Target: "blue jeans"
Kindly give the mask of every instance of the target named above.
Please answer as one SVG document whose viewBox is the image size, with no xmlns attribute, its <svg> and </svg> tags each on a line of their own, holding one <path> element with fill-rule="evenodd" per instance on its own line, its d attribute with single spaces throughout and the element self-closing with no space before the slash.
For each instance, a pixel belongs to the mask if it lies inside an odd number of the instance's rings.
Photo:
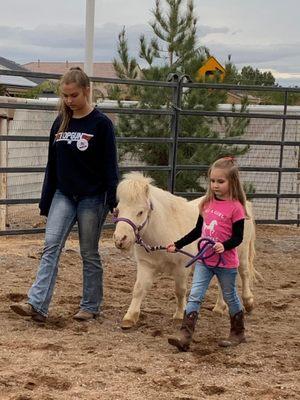
<svg viewBox="0 0 300 400">
<path fill-rule="evenodd" d="M 238 296 L 236 288 L 236 284 L 237 268 L 227 269 L 229 268 L 215 267 L 207 267 L 201 263 L 197 262 L 195 266 L 191 291 L 188 300 L 186 308 L 186 314 L 195 311 L 199 313 L 202 302 L 203 301 L 210 282 L 214 275 L 216 275 L 221 287 L 224 300 L 228 306 L 230 315 L 232 316 L 242 310 L 242 305 Z"/>
<path fill-rule="evenodd" d="M 80 247 L 80 251 L 83 262 L 83 293 L 80 308 L 92 313 L 98 313 L 103 295 L 103 270 L 98 249 L 98 244 L 102 226 L 108 212 L 108 205 L 106 205 L 106 194 L 91 196 L 77 196 L 69 197 L 57 190 L 52 201 L 46 225 L 45 244 L 43 253 L 35 281 L 28 293 L 28 303 L 32 305 L 42 315 L 47 316 L 56 280 L 58 269 L 58 261 L 66 240 L 72 228 L 77 220 L 78 226 Z"/>
</svg>

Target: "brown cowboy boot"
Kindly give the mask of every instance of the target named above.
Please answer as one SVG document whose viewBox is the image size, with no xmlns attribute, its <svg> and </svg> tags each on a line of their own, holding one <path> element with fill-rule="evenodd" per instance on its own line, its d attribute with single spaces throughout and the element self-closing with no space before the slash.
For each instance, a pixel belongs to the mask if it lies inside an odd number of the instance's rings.
<svg viewBox="0 0 300 400">
<path fill-rule="evenodd" d="M 36 310 L 34 308 L 31 304 L 27 303 L 18 303 L 16 304 L 10 305 L 10 307 L 14 312 L 18 314 L 18 315 L 31 317 L 35 322 L 39 322 L 41 323 L 46 322 L 47 317 L 41 314 Z"/>
<path fill-rule="evenodd" d="M 228 339 L 222 340 L 218 342 L 219 346 L 224 347 L 236 346 L 237 345 L 243 342 L 246 342 L 245 334 L 244 319 L 244 311 L 242 310 L 237 313 L 234 316 L 230 317 L 231 324 L 231 328 L 230 333 Z"/>
<path fill-rule="evenodd" d="M 72 318 L 78 321 L 89 321 L 97 318 L 97 314 L 80 309 Z"/>
<path fill-rule="evenodd" d="M 189 348 L 191 343 L 197 320 L 198 316 L 198 313 L 194 311 L 188 314 L 184 313 L 184 316 L 180 330 L 180 332 L 178 336 L 172 336 L 168 338 L 168 343 L 176 347 L 177 347 L 178 350 L 186 352 Z"/>
</svg>

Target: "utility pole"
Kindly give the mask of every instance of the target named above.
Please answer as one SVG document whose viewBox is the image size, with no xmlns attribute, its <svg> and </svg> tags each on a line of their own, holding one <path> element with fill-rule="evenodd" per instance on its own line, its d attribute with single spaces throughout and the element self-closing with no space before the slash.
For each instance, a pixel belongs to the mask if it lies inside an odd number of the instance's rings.
<svg viewBox="0 0 300 400">
<path fill-rule="evenodd" d="M 85 58 L 84 69 L 85 73 L 89 76 L 93 76 L 93 61 L 94 39 L 94 27 L 95 5 L 95 0 L 86 0 L 86 12 L 85 35 Z M 91 101 L 92 99 L 92 82 L 91 84 Z"/>
</svg>

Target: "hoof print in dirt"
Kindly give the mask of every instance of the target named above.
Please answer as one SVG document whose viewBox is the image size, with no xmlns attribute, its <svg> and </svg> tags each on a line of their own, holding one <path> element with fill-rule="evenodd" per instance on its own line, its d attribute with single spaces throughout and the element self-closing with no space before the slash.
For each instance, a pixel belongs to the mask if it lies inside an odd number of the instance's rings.
<svg viewBox="0 0 300 400">
<path fill-rule="evenodd" d="M 8 300 L 9 300 L 16 303 L 24 301 L 26 298 L 27 300 L 27 295 L 22 293 L 8 293 L 6 296 Z"/>
<path fill-rule="evenodd" d="M 211 396 L 214 395 L 219 395 L 225 393 L 226 389 L 225 388 L 221 386 L 211 385 L 203 385 L 201 388 L 203 392 L 207 395 Z"/>
</svg>

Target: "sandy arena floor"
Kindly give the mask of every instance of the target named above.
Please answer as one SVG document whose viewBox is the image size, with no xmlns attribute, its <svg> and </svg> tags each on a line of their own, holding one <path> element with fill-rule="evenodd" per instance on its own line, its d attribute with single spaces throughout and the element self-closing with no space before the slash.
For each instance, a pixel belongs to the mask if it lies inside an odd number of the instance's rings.
<svg viewBox="0 0 300 400">
<path fill-rule="evenodd" d="M 228 318 L 210 312 L 216 297 L 216 287 L 210 287 L 190 352 L 182 354 L 167 344 L 167 336 L 179 328 L 170 320 L 174 309 L 173 281 L 168 277 L 161 275 L 143 304 L 141 319 L 137 327 L 125 332 L 120 329 L 120 322 L 130 302 L 135 276 L 135 263 L 131 258 L 122 254 L 115 248 L 107 232 L 101 243 L 102 254 L 105 267 L 105 298 L 102 317 L 92 322 L 80 323 L 73 320 L 72 316 L 79 304 L 81 292 L 81 266 L 77 240 L 69 240 L 61 260 L 59 276 L 49 318 L 46 324 L 39 325 L 31 320 L 17 316 L 10 311 L 9 304 L 26 300 L 26 293 L 34 278 L 43 244 L 42 236 L 0 238 L 1 283 L 0 296 L 1 327 L 0 332 L 0 400 L 60 400 L 64 399 L 105 400 L 194 400 L 198 399 L 223 400 L 272 400 L 300 398 L 299 370 L 300 362 L 299 334 L 300 328 L 299 319 L 300 231 L 297 227 L 258 226 L 256 268 L 264 277 L 264 281 L 256 283 L 254 290 L 256 304 L 252 314 L 246 316 L 248 342 L 232 349 L 220 349 L 216 340 L 227 335 L 229 326 Z"/>
</svg>

